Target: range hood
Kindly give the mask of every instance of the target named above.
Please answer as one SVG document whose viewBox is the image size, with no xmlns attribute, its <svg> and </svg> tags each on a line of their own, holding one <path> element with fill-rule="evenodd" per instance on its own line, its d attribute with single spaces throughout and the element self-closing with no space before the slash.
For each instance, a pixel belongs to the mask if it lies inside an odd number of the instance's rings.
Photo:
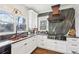
<svg viewBox="0 0 79 59">
<path fill-rule="evenodd" d="M 53 16 L 54 15 L 60 14 L 60 9 L 59 11 L 60 5 L 59 4 L 57 5 L 51 6 Z"/>
<path fill-rule="evenodd" d="M 54 5 L 56 6 L 51 6 L 52 10 L 51 14 L 50 12 L 49 15 L 48 21 L 53 22 L 59 22 L 63 21 L 65 17 L 64 16 L 63 14 L 62 16 L 60 9 L 59 11 L 60 5 Z"/>
</svg>

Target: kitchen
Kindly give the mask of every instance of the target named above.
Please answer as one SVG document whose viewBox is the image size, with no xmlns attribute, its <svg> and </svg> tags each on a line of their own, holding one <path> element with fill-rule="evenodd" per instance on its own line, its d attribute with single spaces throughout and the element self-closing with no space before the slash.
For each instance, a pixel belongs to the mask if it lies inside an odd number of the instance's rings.
<svg viewBox="0 0 79 59">
<path fill-rule="evenodd" d="M 79 9 L 79 5 L 73 4 L 0 4 L 0 28 L 1 26 L 0 31 L 0 54 L 78 54 L 79 52 L 79 44 L 78 46 L 79 40 L 79 25 L 78 27 L 79 22 L 78 18 L 79 12 L 78 14 Z"/>
</svg>

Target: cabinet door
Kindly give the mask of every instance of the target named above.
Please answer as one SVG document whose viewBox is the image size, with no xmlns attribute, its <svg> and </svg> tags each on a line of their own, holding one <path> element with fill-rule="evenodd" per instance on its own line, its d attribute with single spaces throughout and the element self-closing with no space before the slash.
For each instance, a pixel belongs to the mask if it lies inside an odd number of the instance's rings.
<svg viewBox="0 0 79 59">
<path fill-rule="evenodd" d="M 27 40 L 25 40 L 12 44 L 12 54 L 22 54 L 27 53 L 29 49 L 28 50 L 29 44 L 29 40 L 25 39 Z"/>
<path fill-rule="evenodd" d="M 71 54 L 72 53 L 79 53 L 78 50 L 79 52 L 79 47 L 78 42 L 79 44 L 79 39 L 77 38 L 67 38 L 67 53 Z"/>
<path fill-rule="evenodd" d="M 31 38 L 30 43 L 30 53 L 34 51 L 37 47 L 37 41 L 35 36 Z"/>
<path fill-rule="evenodd" d="M 56 41 L 56 47 L 55 47 L 57 52 L 64 53 L 66 53 L 66 49 L 67 43 L 63 41 Z"/>
<path fill-rule="evenodd" d="M 24 53 L 28 53 L 28 54 L 33 52 L 33 50 L 35 50 L 37 46 L 37 43 L 35 35 L 34 37 L 28 38 L 29 41 L 27 45 L 26 46 L 25 50 L 26 52 Z"/>
<path fill-rule="evenodd" d="M 38 47 L 45 48 L 45 49 L 54 50 L 55 48 L 55 42 L 54 44 L 55 40 L 53 40 L 47 39 L 47 36 L 39 36 L 39 42 Z"/>
<path fill-rule="evenodd" d="M 46 39 L 44 43 L 45 45 L 45 49 L 46 47 L 49 51 L 50 50 L 54 51 L 56 46 L 55 41 L 55 40 Z"/>
<path fill-rule="evenodd" d="M 32 30 L 33 28 L 37 28 L 37 16 L 38 14 L 32 10 L 29 10 L 29 29 Z"/>
</svg>

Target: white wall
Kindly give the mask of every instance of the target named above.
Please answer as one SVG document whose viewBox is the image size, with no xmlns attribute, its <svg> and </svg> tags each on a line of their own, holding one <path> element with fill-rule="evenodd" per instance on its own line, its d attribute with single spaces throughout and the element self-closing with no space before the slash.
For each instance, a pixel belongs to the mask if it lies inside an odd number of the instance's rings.
<svg viewBox="0 0 79 59">
<path fill-rule="evenodd" d="M 76 32 L 76 36 L 79 37 L 79 5 L 75 5 L 74 7 L 75 11 L 75 24 Z"/>
</svg>

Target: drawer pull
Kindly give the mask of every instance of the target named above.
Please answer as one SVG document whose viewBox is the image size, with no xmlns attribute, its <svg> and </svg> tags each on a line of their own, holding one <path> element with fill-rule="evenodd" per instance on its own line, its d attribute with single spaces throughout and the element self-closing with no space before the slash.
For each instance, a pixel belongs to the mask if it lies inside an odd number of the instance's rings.
<svg viewBox="0 0 79 59">
<path fill-rule="evenodd" d="M 72 51 L 73 55 L 74 54 L 78 53 L 76 51 Z"/>
<path fill-rule="evenodd" d="M 78 46 L 76 44 L 72 44 L 72 46 Z"/>
<path fill-rule="evenodd" d="M 71 41 L 78 41 L 76 40 L 72 39 L 74 40 Z"/>
<path fill-rule="evenodd" d="M 43 42 L 41 45 L 44 46 Z"/>
<path fill-rule="evenodd" d="M 45 40 L 40 40 L 43 41 Z"/>
<path fill-rule="evenodd" d="M 57 42 L 53 42 L 56 44 L 57 44 Z"/>
<path fill-rule="evenodd" d="M 33 41 L 34 41 L 34 40 L 33 39 Z"/>
<path fill-rule="evenodd" d="M 26 45 L 27 45 L 27 43 L 23 44 Z"/>
</svg>

